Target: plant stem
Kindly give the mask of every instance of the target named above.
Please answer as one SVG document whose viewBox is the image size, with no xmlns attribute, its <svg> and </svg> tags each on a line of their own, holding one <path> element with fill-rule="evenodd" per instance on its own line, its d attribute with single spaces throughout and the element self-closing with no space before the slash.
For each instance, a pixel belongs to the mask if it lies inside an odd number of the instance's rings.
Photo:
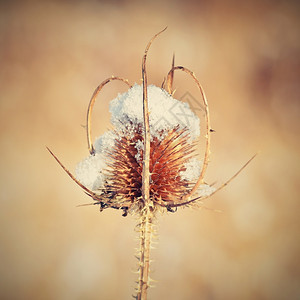
<svg viewBox="0 0 300 300">
<path fill-rule="evenodd" d="M 152 209 L 148 204 L 141 210 L 141 217 L 139 225 L 140 227 L 140 238 L 139 261 L 139 276 L 137 292 L 137 300 L 147 300 L 147 290 L 149 286 L 149 282 L 150 260 L 150 253 L 151 241 L 153 229 L 153 213 Z"/>
<path fill-rule="evenodd" d="M 143 93 L 143 105 L 144 127 L 144 143 L 143 160 L 142 183 L 142 202 L 140 226 L 140 251 L 139 280 L 137 294 L 137 300 L 147 300 L 147 293 L 149 277 L 150 251 L 150 247 L 152 231 L 153 211 L 153 204 L 150 198 L 150 176 L 151 178 L 150 169 L 150 131 L 147 90 L 148 86 L 147 81 L 146 60 L 148 51 L 154 39 L 161 33 L 167 29 L 165 28 L 154 36 L 149 42 L 145 50 L 142 62 Z"/>
</svg>

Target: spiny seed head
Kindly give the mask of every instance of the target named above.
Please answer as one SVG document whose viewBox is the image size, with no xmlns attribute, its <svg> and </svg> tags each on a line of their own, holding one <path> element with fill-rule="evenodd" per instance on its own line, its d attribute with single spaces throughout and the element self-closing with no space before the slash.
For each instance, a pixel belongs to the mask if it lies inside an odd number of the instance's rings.
<svg viewBox="0 0 300 300">
<path fill-rule="evenodd" d="M 154 203 L 160 203 L 165 202 L 165 205 L 178 199 L 190 189 L 190 182 L 179 174 L 186 171 L 185 163 L 191 159 L 194 152 L 194 145 L 188 144 L 189 135 L 187 129 L 180 129 L 177 127 L 165 133 L 161 131 L 162 140 L 155 136 L 150 143 L 150 197 Z M 123 205 L 129 207 L 141 198 L 142 194 L 142 176 L 143 148 L 137 146 L 143 139 L 141 124 L 137 124 L 133 139 L 129 137 L 130 133 L 123 135 L 119 135 L 115 132 L 118 137 L 115 141 L 115 144 L 111 150 L 107 150 L 106 154 L 109 159 L 107 174 L 107 183 L 105 183 L 105 196 L 113 199 L 117 201 L 122 201 Z M 123 134 L 126 130 L 124 128 Z"/>
<path fill-rule="evenodd" d="M 111 121 L 115 128 L 107 132 L 95 141 L 95 152 L 79 164 L 76 170 L 77 177 L 83 185 L 94 191 L 97 196 L 92 198 L 101 202 L 103 208 L 108 207 L 119 208 L 133 212 L 140 209 L 143 205 L 142 192 L 142 184 L 144 140 L 144 131 L 142 97 L 142 86 L 135 85 L 127 92 L 119 96 L 111 102 L 110 109 L 112 116 Z M 199 133 L 199 119 L 190 109 L 188 105 L 173 98 L 163 89 L 153 86 L 149 86 L 148 91 L 150 131 L 151 136 L 150 145 L 150 198 L 154 208 L 159 207 L 165 207 L 176 202 L 180 201 L 181 197 L 190 191 L 192 186 L 200 175 L 201 163 L 195 156 L 195 140 Z"/>
</svg>

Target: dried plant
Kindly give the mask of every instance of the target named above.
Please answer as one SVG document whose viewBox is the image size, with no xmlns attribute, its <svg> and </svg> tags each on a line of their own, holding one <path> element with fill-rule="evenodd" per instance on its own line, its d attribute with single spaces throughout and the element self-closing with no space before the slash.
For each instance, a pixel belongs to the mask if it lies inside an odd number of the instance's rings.
<svg viewBox="0 0 300 300">
<path fill-rule="evenodd" d="M 148 86 L 147 79 L 146 62 L 148 51 L 154 39 L 166 29 L 165 28 L 151 39 L 145 50 L 142 62 L 142 74 L 143 82 L 142 86 L 136 85 L 132 86 L 127 79 L 112 76 L 104 81 L 98 86 L 93 94 L 88 107 L 87 118 L 87 137 L 90 156 L 77 166 L 77 178 L 69 172 L 49 148 L 48 150 L 66 172 L 95 202 L 86 205 L 99 205 L 101 211 L 107 208 L 112 208 L 122 210 L 125 217 L 129 213 L 138 215 L 139 219 L 138 224 L 140 239 L 138 271 L 139 275 L 136 293 L 136 299 L 147 299 L 147 290 L 150 285 L 150 253 L 152 237 L 154 231 L 153 224 L 156 214 L 163 211 L 174 212 L 180 207 L 194 205 L 211 196 L 225 186 L 243 170 L 255 156 L 250 159 L 236 174 L 218 188 L 214 188 L 204 182 L 205 175 L 209 160 L 210 151 L 211 129 L 208 103 L 203 89 L 193 72 L 182 66 L 174 66 L 174 56 L 171 69 L 161 88 L 153 86 Z M 205 151 L 202 164 L 195 158 L 196 152 L 196 138 L 199 133 L 199 118 L 189 110 L 189 106 L 172 98 L 173 94 L 172 89 L 174 74 L 178 69 L 190 75 L 197 85 L 201 94 L 205 110 Z M 129 91 L 113 100 L 111 106 L 112 122 L 115 127 L 97 140 L 94 146 L 91 141 L 91 116 L 96 97 L 105 85 L 114 80 L 121 81 L 129 87 Z M 192 114 L 192 124 L 183 124 L 171 117 L 164 123 L 168 101 L 181 105 Z M 151 107 L 149 117 L 149 98 Z M 160 125 L 156 121 L 163 121 Z"/>
</svg>

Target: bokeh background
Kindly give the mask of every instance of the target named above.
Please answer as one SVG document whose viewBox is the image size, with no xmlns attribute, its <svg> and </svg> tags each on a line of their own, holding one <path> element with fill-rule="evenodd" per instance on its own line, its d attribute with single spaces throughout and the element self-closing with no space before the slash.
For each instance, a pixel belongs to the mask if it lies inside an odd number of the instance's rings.
<svg viewBox="0 0 300 300">
<path fill-rule="evenodd" d="M 1 134 L 0 213 L 0 299 L 130 299 L 135 287 L 136 273 L 135 248 L 137 244 L 135 228 L 136 220 L 133 216 L 122 218 L 120 212 L 107 210 L 101 213 L 93 206 L 76 208 L 76 205 L 91 202 L 89 198 L 71 181 L 46 150 L 45 146 L 49 146 L 72 172 L 77 163 L 88 155 L 84 126 L 87 106 L 95 87 L 103 80 L 112 75 L 126 77 L 132 82 L 141 83 L 141 62 L 144 49 L 150 38 L 164 27 L 169 27 L 154 43 L 149 53 L 148 66 L 149 82 L 160 86 L 170 67 L 173 52 L 177 63 L 193 70 L 204 87 L 209 100 L 213 127 L 216 131 L 213 136 L 211 161 L 207 175 L 207 182 L 221 184 L 237 171 L 255 152 L 260 151 L 258 157 L 226 188 L 205 202 L 205 210 L 186 209 L 159 217 L 157 249 L 153 251 L 152 277 L 156 280 L 155 287 L 149 291 L 149 299 L 300 299 L 299 226 L 299 129 L 300 63 L 299 4 L 295 1 L 115 1 L 0 1 L 0 130 Z M 100 136 L 109 126 L 108 102 L 127 88 L 120 83 L 113 83 L 104 89 L 95 106 L 93 136 Z M 187 92 L 200 101 L 199 95 L 192 81 L 184 74 L 176 73 L 175 82 L 177 99 Z"/>
</svg>

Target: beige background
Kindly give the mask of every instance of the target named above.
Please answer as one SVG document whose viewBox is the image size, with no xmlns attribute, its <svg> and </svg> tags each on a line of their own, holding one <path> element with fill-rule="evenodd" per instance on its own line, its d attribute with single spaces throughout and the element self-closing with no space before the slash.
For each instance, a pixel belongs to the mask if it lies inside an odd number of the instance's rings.
<svg viewBox="0 0 300 300">
<path fill-rule="evenodd" d="M 12 2 L 0 4 L 0 128 L 1 132 L 0 247 L 0 299 L 129 299 L 135 287 L 136 271 L 133 247 L 137 247 L 134 217 L 122 218 L 120 212 L 107 210 L 100 214 L 97 207 L 75 208 L 79 204 L 91 201 L 64 173 L 45 149 L 48 145 L 73 172 L 77 162 L 88 155 L 84 128 L 87 104 L 94 89 L 101 81 L 113 74 L 127 78 L 132 82 L 141 82 L 141 60 L 144 49 L 150 37 L 168 24 L 168 30 L 156 40 L 149 53 L 148 67 L 150 83 L 160 85 L 170 67 L 173 51 L 176 55 L 176 62 L 195 71 L 206 91 L 210 104 L 213 128 L 217 131 L 213 136 L 211 163 L 208 170 L 207 182 L 221 184 L 257 151 L 262 151 L 252 164 L 225 189 L 207 201 L 203 210 L 186 209 L 159 217 L 159 236 L 157 248 L 153 253 L 152 277 L 158 281 L 149 293 L 149 299 L 299 299 L 299 104 L 300 49 L 299 18 L 299 6 L 296 1 L 224 1 L 106 1 L 32 1 Z M 113 83 L 103 91 L 95 107 L 93 136 L 100 136 L 109 125 L 108 102 L 126 88 L 120 83 Z M 176 74 L 175 86 L 179 97 L 188 91 L 199 100 L 199 95 L 191 80 L 183 74 Z M 215 213 L 213 209 L 221 209 L 224 213 Z"/>
</svg>

